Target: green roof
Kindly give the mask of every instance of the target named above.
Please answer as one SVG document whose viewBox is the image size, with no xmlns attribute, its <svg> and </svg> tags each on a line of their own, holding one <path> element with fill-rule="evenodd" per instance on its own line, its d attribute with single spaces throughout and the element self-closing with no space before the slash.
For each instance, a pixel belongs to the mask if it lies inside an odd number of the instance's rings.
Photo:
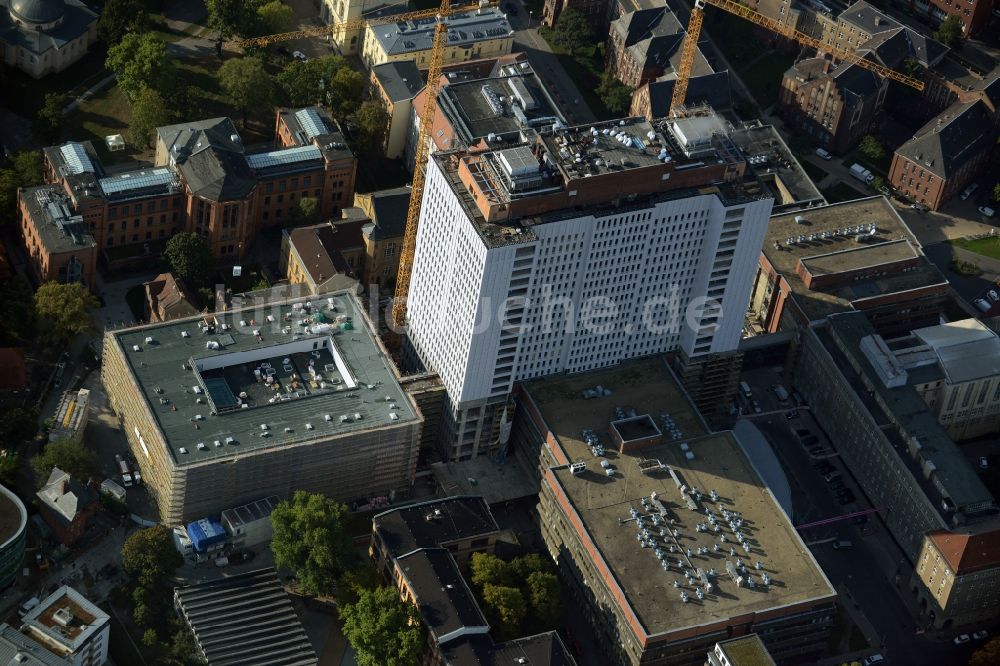
<svg viewBox="0 0 1000 666">
<path fill-rule="evenodd" d="M 311 315 L 296 309 L 307 303 L 307 299 L 132 328 L 110 334 L 122 351 L 178 466 L 239 455 L 244 452 L 325 440 L 360 431 L 411 424 L 418 419 L 416 409 L 397 380 L 390 361 L 373 334 L 354 297 L 346 292 L 313 299 Z M 335 324 L 311 325 L 317 312 L 332 321 L 353 322 L 353 330 L 343 330 Z M 263 380 L 268 371 L 264 369 L 258 381 L 255 371 L 268 362 L 279 387 L 276 391 Z M 323 379 L 311 382 L 310 362 Z M 203 324 L 214 317 L 215 329 L 204 330 Z"/>
</svg>

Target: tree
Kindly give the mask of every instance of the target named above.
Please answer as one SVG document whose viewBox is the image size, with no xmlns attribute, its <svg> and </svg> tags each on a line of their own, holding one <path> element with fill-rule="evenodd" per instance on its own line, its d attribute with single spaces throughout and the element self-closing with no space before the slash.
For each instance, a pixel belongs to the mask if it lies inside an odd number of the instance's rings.
<svg viewBox="0 0 1000 666">
<path fill-rule="evenodd" d="M 960 45 L 964 34 L 964 24 L 958 15 L 950 15 L 939 24 L 934 34 L 934 38 L 948 47 L 954 49 Z"/>
<path fill-rule="evenodd" d="M 12 485 L 15 480 L 20 460 L 20 456 L 8 449 L 0 452 L 0 483 L 7 485 Z"/>
<path fill-rule="evenodd" d="M 149 589 L 158 586 L 171 577 L 183 563 L 183 559 L 174 544 L 171 530 L 162 524 L 139 530 L 128 536 L 122 548 L 122 565 L 124 570 L 136 578 L 140 587 Z"/>
<path fill-rule="evenodd" d="M 35 138 L 44 143 L 55 143 L 61 138 L 64 120 L 63 110 L 69 102 L 69 98 L 66 94 L 46 93 L 43 104 L 32 124 L 32 132 Z"/>
<path fill-rule="evenodd" d="M 345 528 L 349 513 L 346 506 L 320 494 L 296 491 L 292 499 L 281 503 L 272 512 L 271 519 L 273 534 L 271 547 L 277 568 L 290 568 L 295 574 L 303 590 L 314 595 L 330 593 L 336 580 L 353 558 L 353 549 Z"/>
<path fill-rule="evenodd" d="M 0 410 L 0 441 L 5 445 L 17 446 L 33 438 L 38 433 L 38 412 L 36 407 L 27 409 L 15 407 Z"/>
<path fill-rule="evenodd" d="M 273 106 L 274 96 L 274 79 L 265 69 L 262 59 L 256 57 L 246 57 L 227 60 L 219 70 L 219 80 L 221 88 L 241 112 L 244 128 L 247 122 L 247 111 L 252 106 L 258 105 L 269 109 Z"/>
<path fill-rule="evenodd" d="M 350 115 L 360 107 L 364 89 L 364 82 L 343 57 L 338 55 L 329 55 L 303 62 L 296 59 L 287 64 L 278 75 L 277 79 L 284 93 L 287 102 L 293 106 L 304 106 L 327 103 L 329 98 L 330 103 L 335 106 L 336 112 L 342 116 Z M 346 69 L 350 74 L 337 74 Z"/>
<path fill-rule="evenodd" d="M 484 611 L 491 625 L 496 631 L 496 635 L 503 640 L 515 638 L 521 633 L 520 628 L 527 614 L 527 605 L 521 590 L 516 587 L 488 584 L 482 588 L 482 597 L 484 604 Z"/>
<path fill-rule="evenodd" d="M 551 33 L 550 41 L 556 46 L 564 50 L 570 55 L 575 56 L 584 48 L 591 46 L 595 40 L 593 32 L 589 23 L 583 14 L 573 9 L 563 11 L 560 15 L 554 29 Z"/>
<path fill-rule="evenodd" d="M 53 468 L 57 467 L 79 481 L 84 483 L 98 471 L 97 458 L 95 453 L 82 445 L 69 440 L 61 440 L 46 444 L 43 450 L 31 459 L 30 465 L 40 488 L 51 474 Z"/>
<path fill-rule="evenodd" d="M 631 105 L 632 93 L 632 89 L 616 79 L 606 70 L 601 77 L 601 81 L 596 90 L 597 93 L 610 113 L 614 116 L 618 116 L 627 113 Z"/>
<path fill-rule="evenodd" d="M 144 646 L 151 649 L 157 647 L 159 640 L 156 630 L 153 628 L 148 628 L 143 633 L 141 641 Z M 137 621 L 137 624 L 143 625 Z"/>
<path fill-rule="evenodd" d="M 10 168 L 0 170 L 0 220 L 7 222 L 17 219 L 17 189 L 42 184 L 44 180 L 44 171 L 41 152 L 31 151 L 25 151 L 14 154 Z"/>
<path fill-rule="evenodd" d="M 152 88 L 170 96 L 175 91 L 177 77 L 174 62 L 167 53 L 165 44 L 152 33 L 127 33 L 119 43 L 109 48 L 105 66 L 116 75 L 119 87 L 130 103 L 135 103 L 143 88 Z"/>
<path fill-rule="evenodd" d="M 865 135 L 859 145 L 859 152 L 873 162 L 879 162 L 885 158 L 885 150 L 879 141 L 873 135 Z"/>
<path fill-rule="evenodd" d="M 282 3 L 281 0 L 272 0 L 256 9 L 259 34 L 272 34 L 286 32 L 291 30 L 294 20 L 294 10 L 289 6 Z"/>
<path fill-rule="evenodd" d="M 151 88 L 143 88 L 132 107 L 131 117 L 129 123 L 129 139 L 133 145 L 147 147 L 151 144 L 151 140 L 157 127 L 168 124 L 170 120 L 170 114 L 167 103 L 159 92 Z"/>
<path fill-rule="evenodd" d="M 194 232 L 182 232 L 171 237 L 164 250 L 163 255 L 171 269 L 185 281 L 192 288 L 207 286 L 211 277 L 215 261 L 208 242 L 204 236 Z"/>
<path fill-rule="evenodd" d="M 229 38 L 242 32 L 246 26 L 247 17 L 245 0 L 205 0 L 206 8 L 208 12 L 208 27 L 217 33 L 216 48 L 218 57 L 222 58 L 222 45 Z"/>
<path fill-rule="evenodd" d="M 374 101 L 366 101 L 361 106 L 356 115 L 356 120 L 359 131 L 358 146 L 365 154 L 382 156 L 389 124 L 389 116 L 387 111 L 381 103 Z"/>
<path fill-rule="evenodd" d="M 992 666 L 1000 662 L 1000 636 L 992 639 L 973 653 L 968 663 L 968 666 Z"/>
<path fill-rule="evenodd" d="M 19 275 L 0 283 L 0 346 L 18 346 L 32 339 L 34 335 L 35 321 L 34 292 L 26 278 Z"/>
<path fill-rule="evenodd" d="M 355 603 L 338 605 L 338 612 L 343 624 L 343 633 L 356 652 L 356 661 L 361 666 L 407 666 L 420 663 L 424 642 L 417 612 L 413 605 L 401 600 L 395 588 L 382 586 L 372 590 L 361 590 Z"/>
<path fill-rule="evenodd" d="M 111 46 L 120 42 L 128 32 L 143 33 L 149 25 L 144 0 L 107 0 L 103 6 L 97 27 L 98 36 L 106 45 Z"/>
<path fill-rule="evenodd" d="M 361 566 L 345 571 L 338 580 L 336 585 L 338 605 L 353 604 L 357 602 L 362 591 L 372 591 L 379 587 L 381 579 L 378 573 L 372 566 L 366 564 Z"/>
<path fill-rule="evenodd" d="M 51 281 L 43 284 L 35 293 L 35 308 L 44 334 L 52 340 L 60 342 L 68 342 L 77 336 L 95 330 L 91 311 L 99 306 L 99 302 L 82 283 L 62 283 Z"/>
<path fill-rule="evenodd" d="M 480 589 L 488 584 L 497 585 L 515 585 L 515 574 L 510 565 L 494 555 L 485 553 L 473 553 L 470 560 L 470 569 L 473 584 Z"/>
<path fill-rule="evenodd" d="M 560 608 L 560 587 L 558 579 L 554 574 L 542 571 L 533 571 L 527 578 L 527 587 L 529 591 L 529 598 L 532 612 L 536 621 L 543 626 L 550 628 L 556 628 L 559 622 Z"/>
<path fill-rule="evenodd" d="M 365 88 L 365 82 L 361 74 L 351 68 L 340 68 L 334 74 L 330 82 L 330 89 L 326 100 L 338 118 L 342 118 L 353 115 L 360 109 Z"/>
<path fill-rule="evenodd" d="M 996 201 L 1000 201 L 1000 183 L 998 183 L 994 185 L 993 192 L 993 200 Z"/>
<path fill-rule="evenodd" d="M 886 187 L 886 183 L 884 179 L 880 176 L 874 176 L 871 186 L 877 191 L 881 192 Z"/>
<path fill-rule="evenodd" d="M 290 221 L 294 225 L 304 225 L 317 223 L 320 219 L 319 202 L 317 198 L 313 197 L 302 197 L 298 202 L 292 211 Z"/>
</svg>

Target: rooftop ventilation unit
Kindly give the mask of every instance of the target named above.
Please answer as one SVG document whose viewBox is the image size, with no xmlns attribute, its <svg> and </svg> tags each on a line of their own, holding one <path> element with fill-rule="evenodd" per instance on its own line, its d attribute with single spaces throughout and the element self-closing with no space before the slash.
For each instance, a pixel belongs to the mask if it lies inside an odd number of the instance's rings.
<svg viewBox="0 0 1000 666">
<path fill-rule="evenodd" d="M 180 447 L 178 451 L 182 454 L 187 454 L 187 449 L 184 447 Z"/>
<path fill-rule="evenodd" d="M 586 469 L 586 462 L 575 462 L 570 465 L 570 470 L 573 475 L 579 475 L 583 473 Z"/>
<path fill-rule="evenodd" d="M 205 450 L 207 447 L 205 443 L 203 442 L 198 442 L 197 445 L 197 449 L 201 450 Z"/>
<path fill-rule="evenodd" d="M 140 346 L 138 344 L 134 344 L 132 348 L 134 352 L 140 352 L 141 350 Z"/>
</svg>

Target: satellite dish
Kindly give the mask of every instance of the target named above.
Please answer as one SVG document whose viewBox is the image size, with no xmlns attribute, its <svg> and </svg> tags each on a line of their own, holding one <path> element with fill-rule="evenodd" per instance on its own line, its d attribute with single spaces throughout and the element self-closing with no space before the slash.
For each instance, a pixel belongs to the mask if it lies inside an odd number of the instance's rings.
<svg viewBox="0 0 1000 666">
<path fill-rule="evenodd" d="M 238 265 L 234 265 L 236 266 L 233 266 L 232 273 L 233 277 L 240 277 L 242 272 L 242 267 Z"/>
</svg>

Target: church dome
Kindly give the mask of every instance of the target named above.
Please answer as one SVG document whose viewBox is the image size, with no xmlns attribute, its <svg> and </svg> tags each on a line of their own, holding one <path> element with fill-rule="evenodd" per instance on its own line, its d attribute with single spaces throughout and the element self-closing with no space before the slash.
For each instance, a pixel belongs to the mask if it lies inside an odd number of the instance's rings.
<svg viewBox="0 0 1000 666">
<path fill-rule="evenodd" d="M 65 9 L 65 0 L 13 0 L 10 4 L 10 12 L 13 17 L 26 23 L 39 24 L 46 24 L 56 22 L 63 16 Z"/>
</svg>

